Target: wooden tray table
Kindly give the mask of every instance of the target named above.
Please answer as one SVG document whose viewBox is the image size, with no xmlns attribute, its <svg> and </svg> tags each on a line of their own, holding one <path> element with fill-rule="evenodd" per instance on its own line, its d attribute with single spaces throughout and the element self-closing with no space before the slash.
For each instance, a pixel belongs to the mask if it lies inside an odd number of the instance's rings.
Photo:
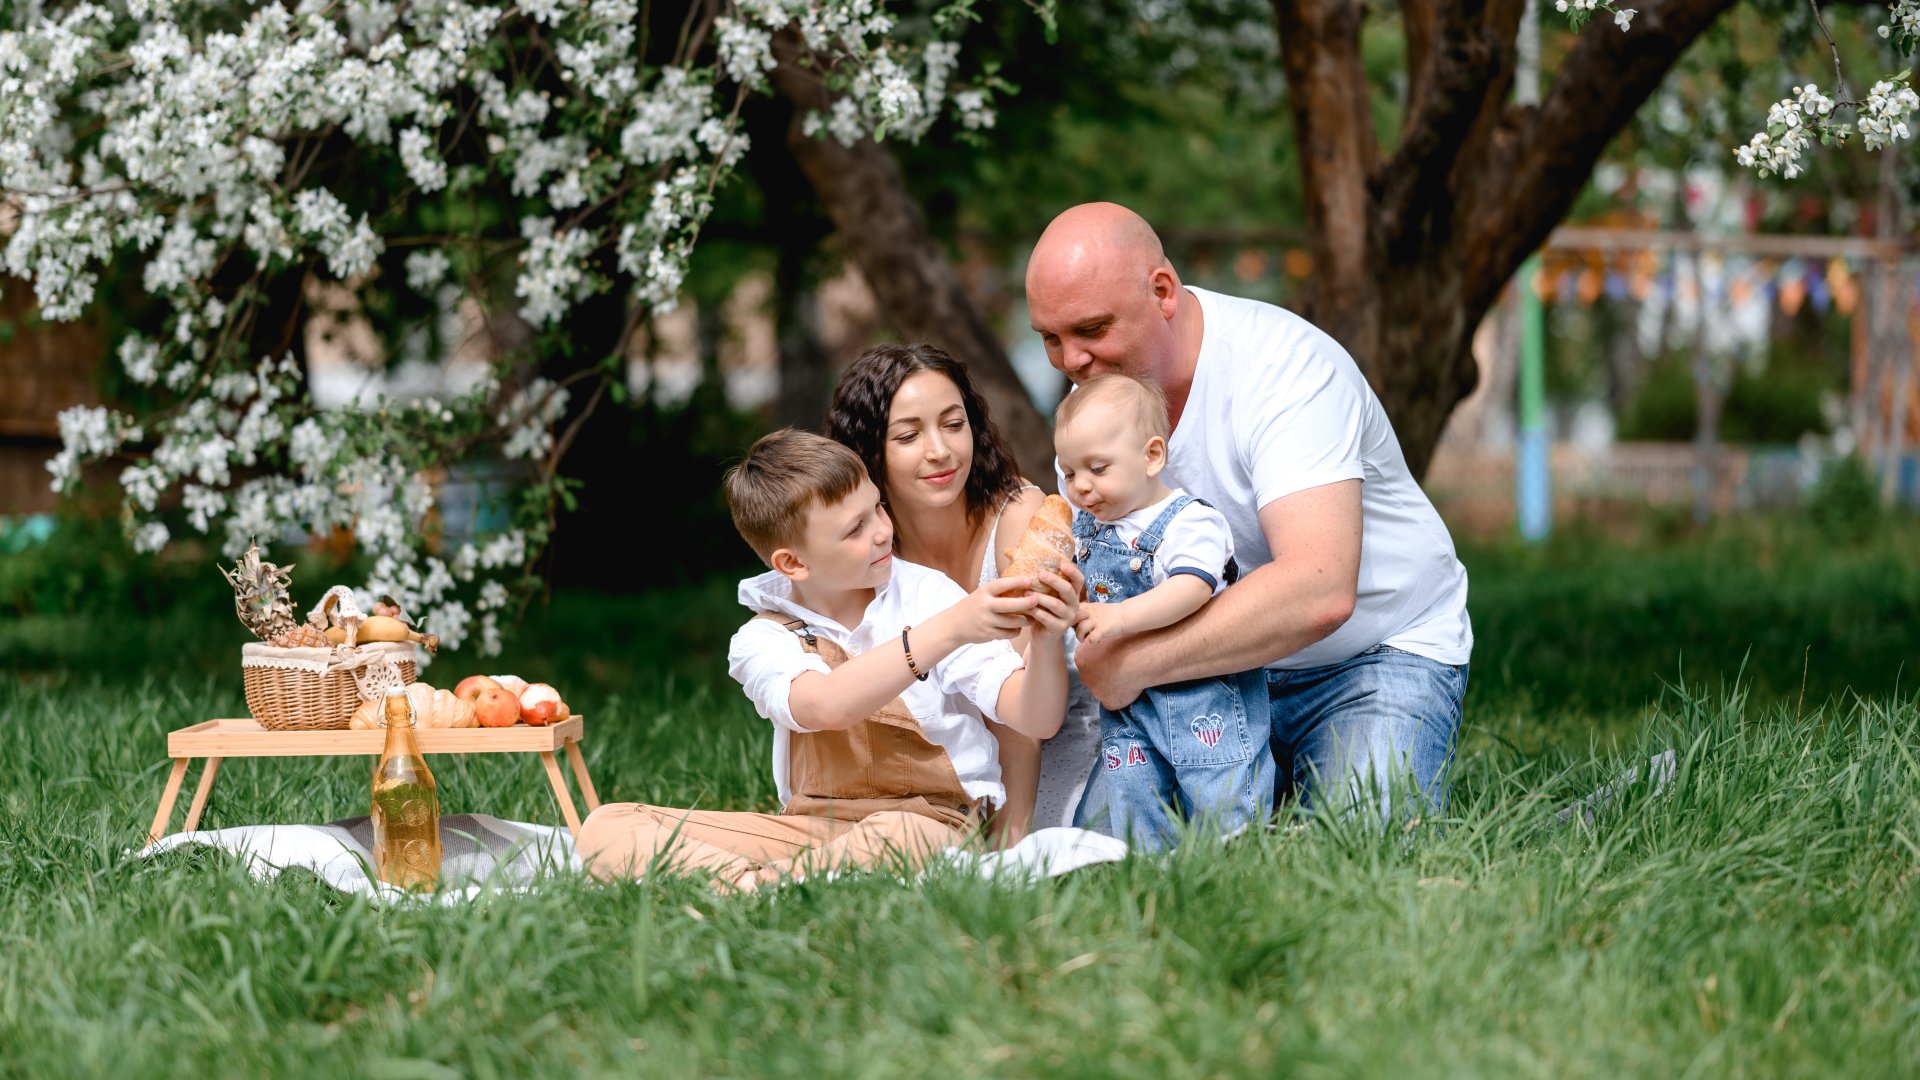
<svg viewBox="0 0 1920 1080">
<path fill-rule="evenodd" d="M 379 756 L 384 748 L 384 729 L 304 731 L 265 730 L 254 718 L 210 720 L 169 732 L 167 750 L 173 764 L 148 836 L 149 844 L 165 835 L 188 765 L 194 757 L 206 760 L 184 822 L 186 832 L 196 828 L 223 759 L 231 757 L 304 757 Z M 581 821 L 554 754 L 565 751 L 589 813 L 601 805 L 578 746 L 583 730 L 583 717 L 576 715 L 556 724 L 545 726 L 518 725 L 502 728 L 420 729 L 415 732 L 421 754 L 532 753 L 540 756 L 566 825 L 577 839 Z"/>
</svg>

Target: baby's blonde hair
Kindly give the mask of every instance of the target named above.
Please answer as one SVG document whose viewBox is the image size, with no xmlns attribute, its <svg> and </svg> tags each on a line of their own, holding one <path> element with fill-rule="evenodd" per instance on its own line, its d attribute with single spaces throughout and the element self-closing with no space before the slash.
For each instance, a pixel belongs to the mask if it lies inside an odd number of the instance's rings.
<svg viewBox="0 0 1920 1080">
<path fill-rule="evenodd" d="M 1115 373 L 1098 376 L 1082 384 L 1060 402 L 1055 415 L 1056 432 L 1063 429 L 1085 410 L 1101 404 L 1132 407 L 1135 425 L 1148 437 L 1158 437 L 1164 440 L 1170 437 L 1169 411 L 1165 396 L 1159 388 L 1151 383 L 1126 374 Z"/>
</svg>

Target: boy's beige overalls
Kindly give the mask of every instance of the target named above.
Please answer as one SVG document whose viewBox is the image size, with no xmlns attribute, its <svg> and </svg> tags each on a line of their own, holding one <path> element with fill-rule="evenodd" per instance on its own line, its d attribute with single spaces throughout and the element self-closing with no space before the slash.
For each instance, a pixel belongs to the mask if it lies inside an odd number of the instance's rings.
<svg viewBox="0 0 1920 1080">
<path fill-rule="evenodd" d="M 872 717 L 847 729 L 792 734 L 789 753 L 789 780 L 793 796 L 779 814 L 676 809 L 634 803 L 604 804 L 582 825 L 577 846 L 594 876 L 604 879 L 638 878 L 656 867 L 675 871 L 708 870 L 730 881 L 762 868 L 802 874 L 847 867 L 918 865 L 934 852 L 966 842 L 978 829 L 985 809 L 969 798 L 945 751 L 925 738 L 901 699 L 896 698 Z M 818 638 L 803 623 L 763 613 L 757 617 L 780 622 L 800 637 L 804 648 L 837 669 L 848 657 L 836 643 Z"/>
</svg>

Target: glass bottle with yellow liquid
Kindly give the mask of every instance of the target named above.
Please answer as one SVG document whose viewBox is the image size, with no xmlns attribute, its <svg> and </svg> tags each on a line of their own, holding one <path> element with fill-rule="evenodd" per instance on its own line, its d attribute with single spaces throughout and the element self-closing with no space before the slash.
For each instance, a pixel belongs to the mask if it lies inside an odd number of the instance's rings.
<svg viewBox="0 0 1920 1080">
<path fill-rule="evenodd" d="M 402 687 L 389 688 L 383 702 L 383 721 L 386 731 L 385 746 L 373 775 L 372 794 L 373 855 L 376 873 L 380 881 L 414 890 L 432 890 L 440 874 L 442 855 L 438 825 L 439 811 L 435 781 L 420 752 L 414 733 L 415 719 L 411 701 Z"/>
</svg>

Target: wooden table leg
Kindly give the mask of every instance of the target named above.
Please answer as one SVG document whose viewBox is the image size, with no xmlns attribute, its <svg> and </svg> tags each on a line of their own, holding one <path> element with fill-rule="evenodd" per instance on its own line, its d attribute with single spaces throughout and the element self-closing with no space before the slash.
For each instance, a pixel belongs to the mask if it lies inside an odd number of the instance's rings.
<svg viewBox="0 0 1920 1080">
<path fill-rule="evenodd" d="M 554 754 L 550 751 L 539 751 L 539 756 L 545 768 L 567 826 L 577 842 L 581 821 Z"/>
<path fill-rule="evenodd" d="M 162 837 L 170 820 L 190 759 L 184 758 L 175 758 L 161 801 L 149 831 L 148 844 L 153 843 Z"/>
<path fill-rule="evenodd" d="M 202 773 L 188 811 L 183 830 L 190 832 L 196 830 L 222 760 L 218 757 L 210 757 L 205 760 Z"/>
<path fill-rule="evenodd" d="M 580 787 L 589 814 L 598 809 L 601 804 L 585 765 L 583 756 L 575 740 L 568 739 L 564 743 L 574 775 Z"/>
</svg>

